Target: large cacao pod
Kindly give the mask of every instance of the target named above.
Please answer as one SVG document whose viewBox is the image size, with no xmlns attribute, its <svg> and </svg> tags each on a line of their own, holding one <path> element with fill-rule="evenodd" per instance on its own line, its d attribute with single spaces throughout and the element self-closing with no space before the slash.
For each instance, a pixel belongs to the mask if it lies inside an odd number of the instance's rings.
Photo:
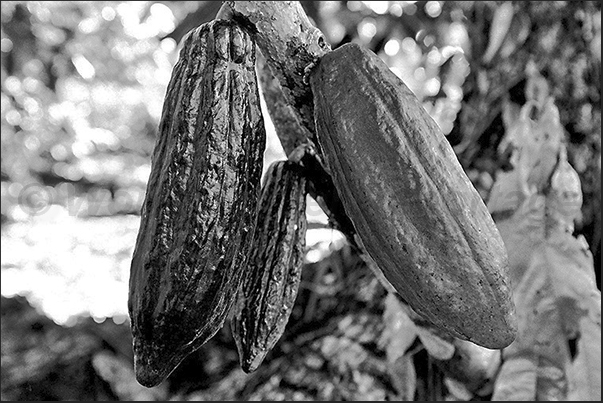
<svg viewBox="0 0 603 403">
<path fill-rule="evenodd" d="M 267 354 L 281 337 L 293 308 L 301 277 L 305 243 L 306 223 L 305 209 L 306 205 L 306 180 L 300 165 L 291 161 L 276 161 L 267 170 L 261 196 L 253 240 L 253 245 L 231 322 L 231 328 L 238 350 L 241 368 L 248 373 L 254 371 L 262 362 Z"/>
<path fill-rule="evenodd" d="M 347 44 L 323 56 L 309 76 L 314 101 L 317 135 L 326 163 L 362 245 L 397 291 L 413 308 L 427 319 L 456 336 L 490 348 L 501 348 L 511 343 L 516 335 L 516 321 L 508 279 L 507 253 L 499 233 L 482 199 L 467 177 L 444 135 L 413 93 L 388 67 L 377 55 L 354 44 Z"/>
<path fill-rule="evenodd" d="M 217 20 L 202 25 L 189 33 L 185 39 L 166 92 L 158 136 L 152 158 L 152 167 L 142 210 L 141 223 L 132 260 L 128 302 L 133 338 L 136 378 L 142 385 L 153 386 L 165 379 L 187 355 L 196 350 L 221 328 L 235 299 L 244 268 L 240 263 L 249 252 L 260 187 L 265 134 L 254 67 L 255 47 L 252 37 L 233 22 Z"/>
</svg>

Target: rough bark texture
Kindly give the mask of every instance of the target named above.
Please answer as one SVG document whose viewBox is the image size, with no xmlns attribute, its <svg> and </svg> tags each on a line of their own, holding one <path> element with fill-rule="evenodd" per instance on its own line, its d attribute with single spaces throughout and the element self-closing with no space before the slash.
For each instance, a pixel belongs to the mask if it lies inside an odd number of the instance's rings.
<svg viewBox="0 0 603 403">
<path fill-rule="evenodd" d="M 331 50 L 322 33 L 309 20 L 299 2 L 291 1 L 282 2 L 248 1 L 227 2 L 224 3 L 231 9 L 233 18 L 248 27 L 255 35 L 258 46 L 266 60 L 259 65 L 259 75 L 267 105 L 278 136 L 287 156 L 300 144 L 317 144 L 314 124 L 312 92 L 306 80 L 308 68 L 322 56 Z M 305 154 L 303 163 L 307 168 L 309 192 L 317 201 L 328 216 L 333 227 L 343 232 L 353 243 L 355 230 L 344 209 L 337 191 L 334 186 L 330 174 L 326 171 L 318 148 L 315 154 Z"/>
<path fill-rule="evenodd" d="M 274 2 L 260 1 L 227 1 L 226 4 L 232 9 L 234 19 L 241 22 L 250 28 L 256 35 L 258 45 L 266 58 L 275 76 L 282 85 L 286 98 L 301 117 L 300 121 L 313 134 L 313 107 L 311 90 L 304 80 L 307 66 L 314 62 L 323 55 L 330 51 L 330 47 L 321 31 L 312 25 L 299 2 L 295 1 Z"/>
<path fill-rule="evenodd" d="M 197 28 L 186 38 L 166 93 L 162 118 L 152 161 L 152 168 L 142 213 L 141 224 L 131 267 L 129 307 L 133 330 L 136 374 L 141 384 L 151 386 L 161 382 L 185 357 L 204 343 L 220 329 L 234 300 L 243 270 L 240 260 L 248 255 L 254 218 L 259 194 L 265 136 L 255 72 L 255 46 L 250 36 L 234 22 L 214 21 Z"/>
<path fill-rule="evenodd" d="M 266 101 L 267 108 L 284 151 L 288 156 L 300 145 L 313 145 L 314 130 L 310 131 L 302 122 L 299 114 L 286 99 L 283 88 L 270 69 L 264 57 L 260 54 L 258 58 L 258 74 L 262 92 Z M 335 188 L 330 174 L 326 170 L 316 147 L 312 146 L 302 157 L 305 168 L 305 174 L 308 180 L 308 192 L 317 202 L 329 218 L 332 227 L 341 231 L 353 240 L 353 235 L 355 231 L 351 222 L 345 211 L 340 198 Z"/>
<path fill-rule="evenodd" d="M 467 177 L 443 134 L 415 96 L 377 55 L 354 44 L 347 44 L 323 57 L 310 79 L 315 101 L 315 118 L 319 140 L 334 180 L 363 245 L 395 288 L 418 312 L 457 336 L 489 348 L 503 348 L 515 338 L 516 325 L 507 276 L 508 266 L 506 250 L 494 222 L 480 196 Z"/>
<path fill-rule="evenodd" d="M 257 72 L 262 92 L 266 101 L 266 105 L 285 154 L 288 155 L 299 146 L 307 143 L 314 137 L 314 130 L 311 130 L 302 123 L 300 114 L 289 102 L 285 96 L 283 89 L 279 81 L 272 72 L 265 57 L 260 53 L 258 56 Z"/>
</svg>

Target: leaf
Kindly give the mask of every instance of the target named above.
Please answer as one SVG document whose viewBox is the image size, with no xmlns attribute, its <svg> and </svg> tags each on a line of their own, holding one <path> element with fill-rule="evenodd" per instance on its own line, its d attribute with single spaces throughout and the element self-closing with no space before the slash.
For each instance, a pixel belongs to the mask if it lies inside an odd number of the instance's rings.
<svg viewBox="0 0 603 403">
<path fill-rule="evenodd" d="M 582 316 L 588 314 L 593 318 L 600 317 L 600 306 L 601 294 L 597 287 L 595 274 L 593 268 L 593 258 L 583 238 L 575 238 L 567 233 L 557 233 L 549 238 L 544 252 L 554 287 L 554 294 L 564 302 L 560 307 L 564 312 L 567 321 L 578 313 Z M 573 302 L 576 306 L 568 306 L 567 302 Z"/>
<path fill-rule="evenodd" d="M 378 344 L 385 349 L 387 358 L 389 362 L 396 362 L 414 342 L 417 336 L 417 327 L 411 319 L 406 313 L 404 307 L 393 292 L 389 292 L 385 299 L 385 309 L 383 315 L 383 319 L 385 327 Z"/>
<path fill-rule="evenodd" d="M 457 339 L 453 341 L 456 349 L 454 357 L 450 360 L 439 365 L 450 378 L 463 383 L 466 389 L 473 393 L 479 393 L 485 388 L 491 388 L 495 377 L 501 364 L 501 351 L 498 349 L 489 349 L 465 340 Z"/>
<path fill-rule="evenodd" d="M 578 343 L 578 352 L 568 372 L 570 383 L 568 396 L 567 400 L 576 401 L 583 401 L 588 400 L 597 401 L 601 401 L 601 333 L 600 310 L 600 302 L 599 304 L 599 315 L 598 322 L 589 317 L 585 317 L 581 318 L 580 325 L 581 333 Z"/>
<path fill-rule="evenodd" d="M 350 339 L 360 343 L 368 343 L 373 341 L 377 338 L 381 328 L 382 321 L 380 315 L 371 315 L 364 313 L 355 313 L 344 316 L 337 325 L 339 331 L 345 336 Z"/>
<path fill-rule="evenodd" d="M 487 206 L 490 213 L 493 214 L 502 213 L 510 211 L 514 211 L 518 208 L 525 197 L 521 189 L 521 182 L 517 174 L 517 171 L 514 170 L 509 172 L 500 172 L 491 190 Z"/>
<path fill-rule="evenodd" d="M 406 312 L 407 308 L 398 299 L 394 293 L 388 293 L 385 302 L 385 308 L 383 316 L 385 324 L 385 328 L 379 341 L 381 347 L 385 349 L 387 357 L 389 362 L 394 362 L 405 353 L 418 336 L 426 351 L 435 359 L 444 361 L 449 360 L 453 357 L 455 350 L 455 346 L 451 343 L 435 334 L 430 329 L 416 325 Z"/>
<path fill-rule="evenodd" d="M 499 51 L 500 58 L 504 60 L 512 56 L 513 53 L 517 51 L 519 47 L 523 45 L 528 38 L 531 31 L 532 25 L 529 15 L 525 14 L 516 13 L 513 18 L 511 25 L 509 29 L 509 33 L 502 45 Z"/>
<path fill-rule="evenodd" d="M 535 393 L 537 381 L 537 364 L 534 358 L 531 358 L 518 356 L 505 361 L 497 378 L 495 385 L 495 389 L 491 401 L 531 401 L 535 400 Z"/>
<path fill-rule="evenodd" d="M 413 401 L 416 392 L 417 382 L 417 376 L 414 363 L 412 357 L 409 355 L 404 355 L 397 358 L 395 362 L 390 362 L 388 368 L 390 375 L 391 381 L 398 393 L 398 399 L 402 401 Z"/>
<path fill-rule="evenodd" d="M 368 359 L 368 352 L 358 343 L 351 340 L 346 337 L 327 336 L 322 339 L 320 350 L 323 356 L 332 362 L 332 365 L 337 368 L 339 372 L 345 372 L 349 370 L 356 370 L 362 366 Z"/>
<path fill-rule="evenodd" d="M 491 26 L 488 46 L 482 58 L 483 62 L 487 64 L 494 58 L 507 35 L 512 22 L 514 13 L 512 2 L 504 2 L 495 10 Z"/>
<path fill-rule="evenodd" d="M 566 400 L 570 397 L 578 397 L 582 400 L 601 400 L 601 353 L 600 306 L 601 294 L 597 287 L 593 266 L 593 259 L 583 238 L 572 236 L 574 219 L 579 215 L 582 199 L 579 177 L 568 162 L 565 149 L 561 142 L 563 133 L 557 109 L 550 98 L 545 98 L 537 130 L 524 137 L 514 133 L 510 141 L 515 147 L 514 170 L 500 177 L 501 182 L 495 183 L 489 204 L 490 211 L 515 203 L 512 197 L 518 188 L 529 190 L 510 218 L 498 219 L 497 225 L 508 251 L 511 283 L 518 317 L 518 336 L 512 344 L 503 350 L 504 361 L 496 381 L 492 400 Z M 573 359 L 569 345 L 572 338 L 577 341 L 577 354 Z M 519 121 L 528 117 L 528 105 L 524 105 Z M 517 185 L 513 180 L 526 181 Z"/>
<path fill-rule="evenodd" d="M 455 350 L 454 345 L 438 336 L 431 331 L 425 328 L 420 327 L 416 327 L 416 331 L 418 336 L 426 350 L 434 358 L 440 360 L 448 360 L 452 358 L 454 354 Z"/>
<path fill-rule="evenodd" d="M 597 391 L 600 398 L 601 339 L 600 322 L 600 293 L 597 289 L 592 266 L 592 258 L 581 241 L 566 233 L 555 233 L 533 250 L 527 269 L 521 273 L 515 273 L 514 297 L 518 315 L 519 334 L 515 342 L 505 349 L 505 357 L 514 357 L 505 360 L 495 386 L 495 400 L 534 400 L 565 399 L 569 391 L 584 398 L 585 393 L 590 395 L 590 399 L 596 400 L 597 395 L 593 396 L 593 391 Z M 578 336 L 579 355 L 572 364 L 567 340 Z M 526 395 L 530 391 L 525 380 L 525 371 L 534 371 L 530 376 L 537 379 L 531 390 L 532 396 Z M 575 375 L 581 371 L 600 375 L 587 377 Z M 518 389 L 510 386 L 514 382 L 518 382 Z M 525 359 L 534 364 L 526 366 Z M 517 266 L 511 266 L 512 270 L 517 271 Z M 595 323 L 594 329 L 588 323 Z M 517 362 L 525 362 L 519 367 Z M 589 338 L 588 342 L 582 339 Z"/>
<path fill-rule="evenodd" d="M 385 400 L 386 397 L 385 392 L 377 379 L 373 375 L 357 371 L 352 371 L 353 386 L 349 392 L 349 396 L 345 396 L 345 400 L 372 401 L 377 400 L 375 401 Z"/>
<path fill-rule="evenodd" d="M 551 176 L 557 164 L 558 156 L 560 154 L 564 132 L 560 122 L 559 112 L 553 101 L 553 97 L 547 97 L 544 102 L 540 116 L 537 122 L 537 129 L 535 132 L 534 144 L 528 156 L 530 160 L 529 174 L 527 180 L 529 185 L 537 188 L 541 193 L 547 188 Z"/>
<path fill-rule="evenodd" d="M 538 356 L 558 360 L 560 367 L 570 358 L 565 335 L 562 312 L 563 307 L 558 302 L 555 292 L 555 285 L 551 273 L 551 266 L 556 264 L 551 255 L 550 247 L 544 243 L 534 250 L 530 264 L 521 282 L 514 289 L 514 298 L 518 316 L 519 333 L 515 342 L 508 347 L 508 351 L 520 351 L 529 350 Z M 561 353 L 566 356 L 560 358 Z"/>
<path fill-rule="evenodd" d="M 454 379 L 450 377 L 444 377 L 444 383 L 448 390 L 450 394 L 454 397 L 453 401 L 470 401 L 473 397 L 473 393 L 461 382 Z M 447 400 L 451 400 L 448 397 Z"/>
<path fill-rule="evenodd" d="M 557 264 L 553 266 L 555 270 L 553 274 L 556 278 L 556 294 L 560 296 L 560 301 L 565 301 L 560 309 L 564 318 L 565 330 L 570 336 L 577 338 L 577 353 L 568 371 L 570 386 L 569 395 L 574 397 L 568 400 L 601 400 L 601 294 L 597 287 L 594 271 L 590 269 L 593 265 L 593 259 L 583 238 L 575 238 L 568 234 L 561 234 L 552 238 L 549 252 L 551 260 L 556 259 Z M 571 277 L 572 281 L 567 281 L 567 277 Z"/>
<path fill-rule="evenodd" d="M 529 60 L 526 64 L 524 71 L 527 77 L 525 88 L 525 96 L 528 102 L 533 102 L 540 106 L 544 105 L 550 93 L 549 83 L 541 74 L 534 60 Z"/>
<path fill-rule="evenodd" d="M 537 386 L 534 400 L 541 401 L 557 401 L 564 400 L 567 394 L 568 384 L 567 379 L 563 370 L 553 363 L 549 362 L 545 359 L 540 359 L 538 363 L 537 373 L 538 377 L 537 382 Z"/>
<path fill-rule="evenodd" d="M 568 343 L 569 338 L 578 337 L 578 344 L 583 349 L 582 354 L 600 357 L 600 293 L 596 288 L 592 271 L 584 270 L 591 261 L 582 249 L 582 243 L 568 234 L 551 238 L 535 249 L 528 269 L 525 273 L 521 283 L 514 288 L 515 301 L 518 313 L 519 334 L 515 342 L 505 350 L 506 356 L 515 356 L 533 359 L 536 366 L 533 370 L 537 380 L 537 385 L 530 400 L 565 400 L 569 390 L 568 381 L 576 378 L 566 369 L 572 365 L 576 367 L 575 371 L 585 367 L 589 373 L 601 373 L 601 358 L 584 361 L 586 357 L 580 357 L 579 364 L 572 364 Z M 516 400 L 514 393 L 499 391 L 508 389 L 504 383 L 504 379 L 499 376 L 495 382 L 499 400 Z M 582 377 L 578 388 L 582 394 L 584 390 L 600 390 L 600 379 L 590 379 Z M 598 333 L 587 327 L 588 332 L 584 333 L 582 328 L 585 324 L 598 322 Z M 506 372 L 506 367 L 513 361 L 504 360 L 501 371 Z M 591 346 L 595 346 L 595 352 L 584 351 Z M 582 337 L 590 337 L 589 343 L 583 342 Z"/>
<path fill-rule="evenodd" d="M 511 152 L 510 162 L 515 169 L 506 173 L 500 173 L 493 187 L 488 204 L 489 211 L 492 213 L 506 211 L 510 209 L 516 209 L 525 198 L 534 192 L 529 185 L 529 178 L 537 161 L 536 157 L 541 147 L 537 122 L 530 117 L 537 105 L 533 102 L 526 103 L 518 112 L 515 105 L 508 101 L 503 104 L 503 121 L 505 128 L 505 133 L 498 147 L 498 153 L 502 155 L 510 148 Z"/>
<path fill-rule="evenodd" d="M 545 237 L 545 218 L 546 200 L 545 196 L 538 194 L 533 194 L 523 201 L 513 215 L 506 219 L 497 221 L 496 224 L 507 249 L 510 269 L 509 273 L 512 287 L 516 287 L 520 283 L 529 265 L 534 249 L 544 241 Z"/>
<path fill-rule="evenodd" d="M 497 151 L 499 155 L 503 155 L 507 151 L 508 147 L 514 145 L 515 130 L 514 130 L 521 115 L 521 106 L 512 102 L 507 98 L 503 99 L 501 116 L 505 133 L 498 146 Z"/>
</svg>

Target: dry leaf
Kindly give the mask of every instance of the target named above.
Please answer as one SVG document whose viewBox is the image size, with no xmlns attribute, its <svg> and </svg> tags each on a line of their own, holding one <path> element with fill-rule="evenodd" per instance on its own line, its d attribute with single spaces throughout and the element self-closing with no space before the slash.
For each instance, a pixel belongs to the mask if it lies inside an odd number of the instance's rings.
<svg viewBox="0 0 603 403">
<path fill-rule="evenodd" d="M 600 400 L 600 374 L 601 370 L 600 351 L 601 334 L 600 329 L 600 293 L 596 286 L 591 255 L 584 247 L 584 243 L 567 233 L 554 233 L 533 249 L 526 269 L 516 266 L 512 267 L 514 282 L 514 298 L 518 314 L 519 334 L 515 342 L 505 349 L 501 375 L 497 378 L 495 392 L 497 400 L 518 400 L 518 390 L 529 400 L 565 399 L 569 393 L 568 381 L 572 379 L 581 385 L 575 386 L 583 400 Z M 568 342 L 573 338 L 578 338 L 578 346 L 582 349 L 573 364 Z M 597 380 L 582 377 L 578 380 L 568 370 L 571 366 L 575 372 L 580 370 L 599 375 Z M 529 389 L 524 381 L 525 371 L 534 372 L 530 375 L 538 380 Z M 512 239 L 515 245 L 520 242 L 521 237 L 513 238 L 502 234 L 508 248 L 511 244 L 506 241 Z M 518 362 L 530 362 L 526 368 L 518 368 Z M 519 383 L 519 389 L 509 386 L 515 382 Z M 521 234 L 521 226 L 515 226 L 516 230 Z M 590 398 L 586 399 L 583 393 L 590 393 Z M 597 351 L 584 351 L 591 348 Z M 583 338 L 589 338 L 588 344 Z M 522 253 L 529 252 L 523 248 Z M 584 392 L 585 388 L 591 392 Z"/>
<path fill-rule="evenodd" d="M 388 361 L 392 363 L 405 354 L 407 349 L 413 344 L 417 336 L 416 326 L 406 313 L 404 308 L 394 293 L 390 293 L 386 296 L 385 303 L 385 309 L 383 315 L 383 319 L 385 326 L 384 330 L 379 340 L 379 345 L 385 350 Z"/>
<path fill-rule="evenodd" d="M 416 392 L 417 382 L 417 376 L 413 360 L 410 355 L 404 355 L 399 357 L 395 362 L 390 362 L 388 368 L 390 375 L 391 381 L 398 394 L 398 399 L 402 401 L 413 401 Z"/>
<path fill-rule="evenodd" d="M 470 401 L 473 397 L 473 393 L 467 389 L 464 383 L 458 381 L 454 379 L 449 377 L 444 377 L 444 383 L 450 393 L 454 399 L 454 401 Z"/>
<path fill-rule="evenodd" d="M 538 130 L 530 137 L 513 136 L 517 149 L 515 170 L 500 177 L 503 183 L 495 184 L 489 205 L 491 210 L 513 204 L 517 187 L 510 180 L 526 181 L 518 188 L 529 188 L 530 192 L 517 208 L 511 217 L 499 219 L 497 224 L 509 255 L 510 275 L 518 318 L 518 336 L 512 344 L 503 350 L 503 364 L 496 380 L 492 400 L 566 400 L 575 398 L 601 401 L 601 294 L 596 285 L 593 260 L 584 239 L 572 236 L 574 220 L 578 217 L 582 203 L 582 195 L 578 176 L 567 160 L 565 148 L 561 143 L 563 130 L 560 124 L 558 111 L 551 98 L 547 98 L 538 121 Z M 570 340 L 576 340 L 577 354 L 573 356 L 570 347 Z"/>
<path fill-rule="evenodd" d="M 432 357 L 436 359 L 445 361 L 450 359 L 454 356 L 455 349 L 454 345 L 438 336 L 431 331 L 425 328 L 420 327 L 416 327 L 416 331 L 418 336 L 426 350 Z"/>
<path fill-rule="evenodd" d="M 601 400 L 601 333 L 600 310 L 600 300 L 598 322 L 589 317 L 582 317 L 580 325 L 581 334 L 577 344 L 578 348 L 577 354 L 571 366 L 568 371 L 569 383 L 569 387 L 568 400 L 574 401 Z"/>
<path fill-rule="evenodd" d="M 537 382 L 537 363 L 535 358 L 531 358 L 518 356 L 505 360 L 505 361 L 497 378 L 495 390 L 491 400 L 494 401 L 533 401 Z"/>
</svg>

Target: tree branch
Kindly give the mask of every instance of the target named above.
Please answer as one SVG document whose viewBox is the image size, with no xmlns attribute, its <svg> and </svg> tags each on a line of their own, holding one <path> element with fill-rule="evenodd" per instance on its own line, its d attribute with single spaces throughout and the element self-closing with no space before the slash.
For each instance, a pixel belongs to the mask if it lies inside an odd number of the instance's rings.
<svg viewBox="0 0 603 403">
<path fill-rule="evenodd" d="M 258 53 L 257 58 L 257 73 L 263 95 L 271 118 L 282 146 L 288 156 L 294 149 L 303 144 L 307 144 L 314 135 L 306 126 L 301 123 L 301 118 L 300 114 L 296 112 L 285 97 L 282 86 L 273 74 L 265 58 L 262 53 Z"/>
<path fill-rule="evenodd" d="M 312 25 L 299 2 L 295 1 L 272 2 L 262 1 L 225 1 L 225 7 L 230 7 L 233 18 L 255 33 L 256 42 L 265 59 L 264 63 L 259 65 L 259 76 L 268 109 L 285 152 L 289 154 L 297 145 L 304 144 L 318 145 L 314 123 L 314 107 L 311 87 L 303 81 L 307 67 L 315 62 L 331 50 L 321 31 Z M 311 193 L 329 218 L 331 226 L 341 231 L 347 238 L 351 246 L 357 250 L 368 266 L 387 289 L 394 289 L 375 263 L 362 246 L 351 221 L 344 208 L 331 177 L 321 160 L 320 149 L 315 146 L 316 154 L 307 153 L 301 161 L 307 170 Z"/>
<path fill-rule="evenodd" d="M 331 50 L 321 31 L 312 25 L 299 2 L 227 1 L 224 6 L 230 8 L 231 16 L 255 34 L 257 44 L 264 58 L 258 64 L 258 75 L 269 112 L 285 153 L 289 155 L 298 145 L 309 144 L 316 150 L 316 154 L 306 154 L 301 161 L 307 169 L 311 196 L 315 198 L 328 217 L 331 225 L 346 235 L 353 246 L 357 246 L 354 237 L 355 231 L 351 221 L 345 211 L 340 198 L 330 176 L 320 158 L 320 151 L 317 147 L 316 134 L 314 125 L 313 96 L 310 87 L 304 80 L 306 68 Z"/>
<path fill-rule="evenodd" d="M 280 83 L 286 99 L 300 117 L 300 122 L 313 134 L 312 141 L 314 137 L 313 100 L 311 89 L 304 81 L 305 68 L 313 63 L 323 55 L 330 51 L 330 47 L 321 31 L 312 24 L 298 1 L 281 1 L 277 2 L 261 1 L 228 1 L 224 2 L 233 10 L 233 18 L 243 24 L 256 34 L 256 41 L 273 73 Z"/>
<path fill-rule="evenodd" d="M 266 59 L 259 54 L 257 67 L 260 84 L 270 116 L 280 141 L 286 154 L 290 155 L 298 146 L 305 144 L 312 144 L 311 138 L 315 134 L 300 122 L 301 117 L 291 105 L 287 102 L 281 85 L 272 73 L 266 62 Z M 318 203 L 328 216 L 331 226 L 343 232 L 353 242 L 354 227 L 346 214 L 344 208 L 335 188 L 330 175 L 326 171 L 319 155 L 306 153 L 301 160 L 306 169 L 306 174 L 309 181 L 309 193 Z"/>
</svg>

